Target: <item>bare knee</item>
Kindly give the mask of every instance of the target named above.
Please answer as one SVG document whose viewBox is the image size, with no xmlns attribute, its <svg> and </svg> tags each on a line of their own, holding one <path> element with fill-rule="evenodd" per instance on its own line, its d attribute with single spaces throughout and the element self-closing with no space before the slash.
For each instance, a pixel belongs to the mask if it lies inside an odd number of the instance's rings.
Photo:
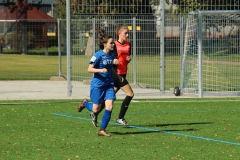
<svg viewBox="0 0 240 160">
<path fill-rule="evenodd" d="M 126 95 L 133 98 L 134 96 L 134 92 L 130 92 L 132 93 L 129 93 Z"/>
</svg>

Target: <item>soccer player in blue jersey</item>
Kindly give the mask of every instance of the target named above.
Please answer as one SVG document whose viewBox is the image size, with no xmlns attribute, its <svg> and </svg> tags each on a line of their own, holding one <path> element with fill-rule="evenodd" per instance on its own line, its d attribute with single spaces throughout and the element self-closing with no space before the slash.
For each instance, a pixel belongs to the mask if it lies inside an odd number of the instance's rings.
<svg viewBox="0 0 240 160">
<path fill-rule="evenodd" d="M 120 89 L 126 93 L 126 96 L 122 103 L 120 110 L 119 115 L 116 121 L 116 122 L 125 126 L 129 125 L 125 119 L 124 117 L 128 109 L 128 107 L 134 95 L 134 93 L 131 87 L 126 78 L 127 72 L 128 64 L 131 60 L 131 44 L 127 41 L 128 35 L 128 30 L 127 26 L 119 26 L 116 30 L 116 35 L 117 39 L 115 42 L 114 50 L 115 56 L 119 60 L 120 64 L 116 66 L 114 64 L 113 69 L 113 77 L 115 90 L 116 94 Z M 90 112 L 91 110 L 90 115 L 92 119 L 92 121 L 95 127 L 97 126 L 97 116 L 105 106 L 104 101 L 102 104 L 100 110 L 99 109 L 97 113 L 92 110 L 92 103 L 88 102 L 87 103 L 87 99 L 85 99 L 79 104 L 78 108 L 78 112 L 80 112 L 85 108 L 87 108 Z"/>
<path fill-rule="evenodd" d="M 114 89 L 114 84 L 112 76 L 112 68 L 114 64 L 118 66 L 119 63 L 117 59 L 116 60 L 113 52 L 114 46 L 114 44 L 113 37 L 109 35 L 105 35 L 103 31 L 98 29 L 97 31 L 98 31 L 100 37 L 99 46 L 100 50 L 95 53 L 92 57 L 89 63 L 88 72 L 90 73 L 94 73 L 94 75 L 91 82 L 90 89 L 90 97 L 93 103 L 92 110 L 95 114 L 96 113 L 100 110 L 102 101 L 105 101 L 105 110 L 102 117 L 102 122 L 100 126 L 100 130 L 98 131 L 98 135 L 101 136 L 111 136 L 106 132 L 106 128 L 111 118 L 111 115 L 113 107 L 113 103 L 116 98 L 116 95 Z"/>
</svg>

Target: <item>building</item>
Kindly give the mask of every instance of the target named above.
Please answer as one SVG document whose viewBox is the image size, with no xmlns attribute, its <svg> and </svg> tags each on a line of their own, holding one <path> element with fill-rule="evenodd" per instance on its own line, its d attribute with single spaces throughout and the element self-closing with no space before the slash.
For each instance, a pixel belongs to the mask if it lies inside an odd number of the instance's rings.
<svg viewBox="0 0 240 160">
<path fill-rule="evenodd" d="M 29 4 L 24 1 L 18 0 L 14 3 L 12 3 L 0 10 L 0 27 L 0 34 L 2 42 L 1 46 L 5 49 L 6 53 L 8 51 L 27 53 L 29 49 L 34 48 L 47 48 L 53 46 L 57 46 L 57 24 L 55 19 L 42 11 L 40 9 L 39 5 L 35 5 Z"/>
</svg>

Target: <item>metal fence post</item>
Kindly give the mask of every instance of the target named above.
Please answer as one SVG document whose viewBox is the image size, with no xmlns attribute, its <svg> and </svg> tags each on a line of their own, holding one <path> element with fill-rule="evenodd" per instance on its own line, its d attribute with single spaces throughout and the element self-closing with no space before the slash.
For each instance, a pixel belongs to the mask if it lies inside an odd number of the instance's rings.
<svg viewBox="0 0 240 160">
<path fill-rule="evenodd" d="M 184 48 L 184 19 L 181 15 L 180 20 L 180 69 L 181 67 L 180 74 L 180 89 L 184 88 L 183 87 L 183 68 L 182 68 L 183 66 L 182 61 L 183 63 Z"/>
<path fill-rule="evenodd" d="M 134 16 L 133 21 L 133 46 L 132 44 L 133 50 L 133 83 L 136 84 L 136 75 L 137 71 L 136 62 L 136 19 Z"/>
<path fill-rule="evenodd" d="M 199 24 L 198 29 L 198 86 L 199 98 L 203 98 L 202 79 L 202 13 L 203 12 L 199 11 L 198 16 L 198 26 Z"/>
<path fill-rule="evenodd" d="M 165 40 L 164 42 L 165 34 L 165 22 L 164 24 L 165 18 L 164 19 L 165 15 L 165 0 L 160 0 L 161 16 L 161 21 L 160 19 L 161 25 L 161 38 L 160 43 L 161 47 L 160 54 L 160 84 L 161 82 L 160 87 L 160 94 L 164 94 L 164 89 L 165 91 L 164 87 L 165 83 L 164 85 L 164 71 L 165 67 L 164 60 L 164 54 Z"/>
<path fill-rule="evenodd" d="M 95 24 L 96 26 L 96 21 L 94 17 L 92 20 L 92 31 L 93 29 L 92 33 L 93 35 L 92 34 L 93 38 L 93 55 L 96 51 L 96 48 L 95 50 L 96 47 L 95 48 L 96 43 L 96 41 L 95 43 L 96 39 L 95 34 L 96 36 L 95 32 L 96 34 L 96 29 Z"/>
<path fill-rule="evenodd" d="M 57 28 L 58 34 L 58 67 L 59 65 L 58 70 L 58 75 L 60 78 L 61 74 L 61 69 L 62 71 L 61 65 L 62 67 L 61 60 L 61 46 L 60 33 L 61 35 L 60 30 L 60 25 L 61 21 L 58 17 L 57 21 L 58 25 L 58 30 Z"/>
<path fill-rule="evenodd" d="M 72 92 L 71 79 L 71 58 L 70 60 L 71 52 L 70 54 L 71 50 L 71 34 L 70 27 L 71 21 L 70 16 L 71 18 L 70 13 L 70 1 L 66 1 L 66 16 L 67 14 L 66 19 L 67 17 L 66 21 L 67 25 L 66 30 L 67 28 L 66 32 L 67 36 L 66 40 L 67 46 L 67 96 L 70 97 Z"/>
</svg>

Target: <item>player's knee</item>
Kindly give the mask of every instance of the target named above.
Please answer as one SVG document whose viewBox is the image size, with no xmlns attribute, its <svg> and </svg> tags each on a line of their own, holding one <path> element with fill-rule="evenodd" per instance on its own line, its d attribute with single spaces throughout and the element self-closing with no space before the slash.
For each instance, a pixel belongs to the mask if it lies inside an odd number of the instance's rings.
<svg viewBox="0 0 240 160">
<path fill-rule="evenodd" d="M 134 96 L 134 92 L 132 92 L 128 94 L 128 96 L 133 98 Z"/>
<path fill-rule="evenodd" d="M 107 111 L 108 110 L 111 111 L 113 110 L 113 107 L 114 106 L 110 105 L 105 107 Z"/>
</svg>

